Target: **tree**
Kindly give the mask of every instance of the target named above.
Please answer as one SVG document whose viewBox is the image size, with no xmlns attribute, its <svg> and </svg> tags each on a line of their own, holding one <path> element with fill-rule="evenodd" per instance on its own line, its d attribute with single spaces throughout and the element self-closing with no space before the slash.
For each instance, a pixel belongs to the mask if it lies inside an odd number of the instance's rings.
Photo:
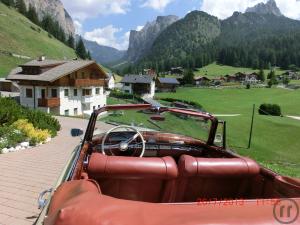
<svg viewBox="0 0 300 225">
<path fill-rule="evenodd" d="M 187 69 L 186 71 L 185 69 L 183 80 L 185 84 L 194 84 L 194 74 L 192 70 L 193 69 Z"/>
<path fill-rule="evenodd" d="M 16 8 L 18 11 L 20 13 L 24 15 L 26 15 L 27 11 L 27 10 L 24 0 L 16 0 Z"/>
<path fill-rule="evenodd" d="M 284 77 L 282 82 L 283 82 L 284 85 L 288 85 L 290 83 L 290 79 L 288 77 Z"/>
<path fill-rule="evenodd" d="M 269 79 L 274 79 L 275 77 L 275 71 L 273 70 L 271 70 L 267 77 Z"/>
<path fill-rule="evenodd" d="M 89 50 L 87 53 L 87 59 L 92 60 L 92 57 Z"/>
<path fill-rule="evenodd" d="M 80 37 L 78 42 L 76 46 L 76 52 L 77 56 L 81 58 L 81 59 L 85 59 L 87 58 L 87 54 L 82 38 Z"/>
<path fill-rule="evenodd" d="M 265 81 L 265 77 L 264 70 L 261 68 L 258 74 L 258 80 L 262 81 L 263 83 Z"/>
<path fill-rule="evenodd" d="M 34 5 L 33 7 L 30 3 L 29 8 L 27 14 L 27 18 L 33 22 L 34 23 L 38 25 L 40 24 L 37 13 L 34 7 Z"/>
<path fill-rule="evenodd" d="M 70 35 L 68 39 L 67 44 L 68 46 L 74 49 L 75 43 L 75 41 L 73 35 Z"/>
<path fill-rule="evenodd" d="M 14 0 L 1 0 L 1 2 L 2 2 L 6 5 L 10 7 L 14 6 Z"/>
</svg>

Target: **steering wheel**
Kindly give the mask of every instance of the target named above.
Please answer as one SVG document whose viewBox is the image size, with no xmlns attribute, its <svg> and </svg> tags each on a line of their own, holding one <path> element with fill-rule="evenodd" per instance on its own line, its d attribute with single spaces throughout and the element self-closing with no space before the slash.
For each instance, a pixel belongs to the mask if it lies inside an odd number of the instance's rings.
<svg viewBox="0 0 300 225">
<path fill-rule="evenodd" d="M 142 135 L 136 128 L 131 126 L 122 125 L 113 128 L 106 132 L 106 133 L 102 140 L 102 154 L 106 155 L 106 154 L 105 150 L 108 149 L 110 150 L 111 155 L 115 155 L 111 150 L 112 148 L 119 149 L 120 152 L 126 152 L 131 148 L 142 148 L 139 157 L 143 157 L 145 150 L 145 141 Z M 134 131 L 135 134 L 130 138 L 125 141 L 121 141 L 121 142 L 117 144 L 109 145 L 105 144 L 105 142 L 110 133 L 119 129 L 123 129 L 130 130 Z M 138 137 L 141 139 L 141 143 L 134 144 L 130 145 L 133 141 L 137 139 Z M 134 155 L 135 154 L 131 155 L 134 156 Z"/>
</svg>

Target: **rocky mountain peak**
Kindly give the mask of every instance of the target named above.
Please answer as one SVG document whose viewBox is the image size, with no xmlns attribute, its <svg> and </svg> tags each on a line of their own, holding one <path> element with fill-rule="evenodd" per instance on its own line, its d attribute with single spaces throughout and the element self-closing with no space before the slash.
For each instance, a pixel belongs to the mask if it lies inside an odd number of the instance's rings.
<svg viewBox="0 0 300 225">
<path fill-rule="evenodd" d="M 260 3 L 256 5 L 253 7 L 247 8 L 246 12 L 254 12 L 260 14 L 272 14 L 278 16 L 282 16 L 282 14 L 279 8 L 278 8 L 276 3 L 275 0 L 270 0 L 266 3 Z"/>
<path fill-rule="evenodd" d="M 35 8 L 40 20 L 47 14 L 50 14 L 53 18 L 57 20 L 57 21 L 60 25 L 67 35 L 74 35 L 75 33 L 75 29 L 73 21 L 71 17 L 67 11 L 65 9 L 61 1 L 59 0 L 24 0 L 25 3 L 27 7 L 28 8 L 30 4 Z"/>
<path fill-rule="evenodd" d="M 129 46 L 127 53 L 127 59 L 130 61 L 134 62 L 138 60 L 151 48 L 153 43 L 162 31 L 175 22 L 179 19 L 178 17 L 173 15 L 168 15 L 170 16 L 158 16 L 155 21 L 149 22 L 144 26 L 142 30 L 138 31 L 134 30 L 130 31 Z"/>
</svg>

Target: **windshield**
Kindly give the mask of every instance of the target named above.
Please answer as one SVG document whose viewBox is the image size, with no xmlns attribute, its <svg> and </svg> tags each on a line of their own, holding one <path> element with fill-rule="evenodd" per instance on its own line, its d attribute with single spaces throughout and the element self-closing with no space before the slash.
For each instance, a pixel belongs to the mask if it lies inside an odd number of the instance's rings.
<svg viewBox="0 0 300 225">
<path fill-rule="evenodd" d="M 157 131 L 165 133 L 170 133 L 183 135 L 191 137 L 202 140 L 206 142 L 209 136 L 211 125 L 211 121 L 203 118 L 171 112 L 165 112 L 158 115 L 148 110 L 120 110 L 116 111 L 110 111 L 99 120 L 108 123 L 112 125 L 128 125 L 136 127 L 140 130 L 144 131 L 145 130 Z"/>
</svg>

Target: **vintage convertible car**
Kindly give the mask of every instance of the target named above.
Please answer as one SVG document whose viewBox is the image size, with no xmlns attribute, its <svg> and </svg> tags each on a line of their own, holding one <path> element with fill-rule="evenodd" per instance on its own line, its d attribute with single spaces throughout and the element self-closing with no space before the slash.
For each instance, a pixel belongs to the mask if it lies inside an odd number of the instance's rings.
<svg viewBox="0 0 300 225">
<path fill-rule="evenodd" d="M 116 224 L 120 225 L 151 224 L 156 225 L 160 224 L 181 225 L 208 224 L 299 224 L 300 184 L 300 179 L 281 176 L 261 166 L 252 159 L 240 156 L 224 148 L 225 136 L 218 133 L 223 130 L 217 118 L 209 114 L 189 109 L 183 109 L 167 107 L 154 107 L 148 104 L 122 105 L 106 106 L 95 111 L 91 117 L 82 143 L 75 150 L 55 189 L 51 190 L 47 201 L 45 192 L 41 195 L 39 200 L 42 211 L 35 224 L 56 225 L 66 224 L 71 225 Z M 122 126 L 117 126 L 102 134 L 97 131 L 96 127 L 98 115 L 105 112 L 114 112 L 119 110 L 129 110 L 142 111 L 141 115 L 145 116 L 153 127 L 141 128 L 142 125 Z M 204 130 L 208 132 L 205 140 L 200 140 L 194 132 L 199 130 L 200 135 L 205 135 Z M 168 132 L 164 132 L 160 127 L 174 127 Z M 188 127 L 182 126 L 181 121 L 188 123 Z M 190 129 L 194 131 L 189 136 L 182 134 L 189 134 Z"/>
</svg>

